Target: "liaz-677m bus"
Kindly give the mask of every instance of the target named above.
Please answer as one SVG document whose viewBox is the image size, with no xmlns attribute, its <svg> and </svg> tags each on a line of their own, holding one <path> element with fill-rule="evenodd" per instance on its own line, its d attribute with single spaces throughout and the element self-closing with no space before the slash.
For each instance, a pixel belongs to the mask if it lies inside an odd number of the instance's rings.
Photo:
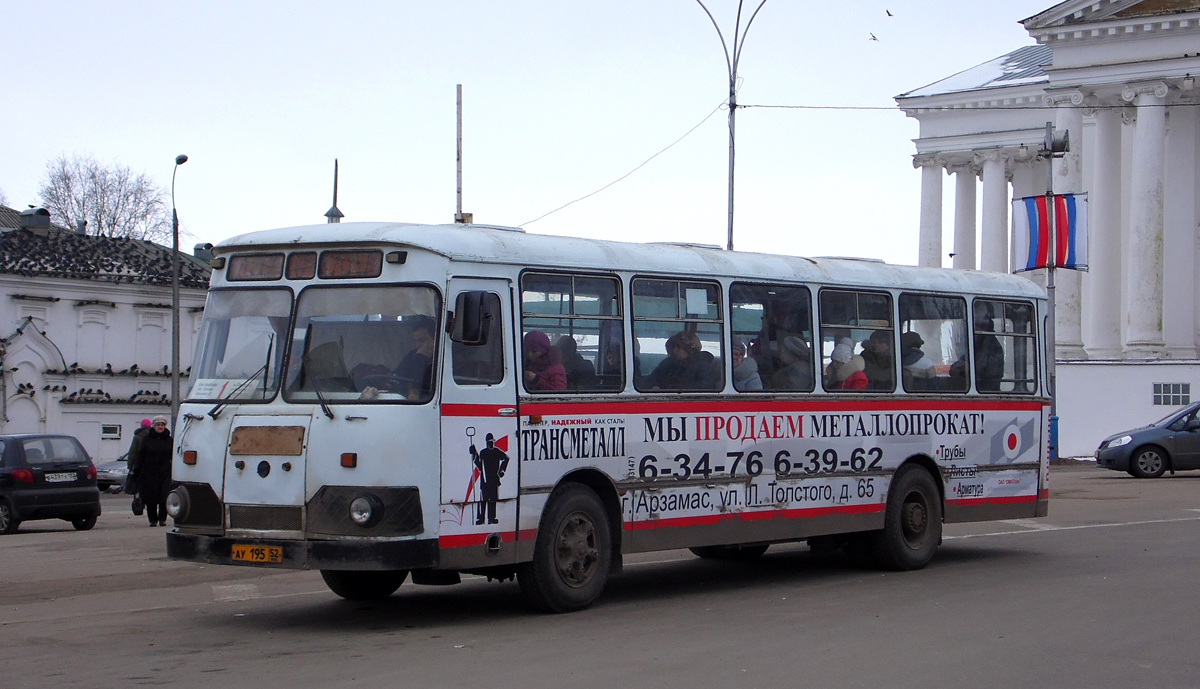
<svg viewBox="0 0 1200 689">
<path fill-rule="evenodd" d="M 177 424 L 168 554 L 175 558 L 215 564 L 318 569 L 332 591 L 350 600 L 388 597 L 409 575 L 415 584 L 454 584 L 463 572 L 516 581 L 533 608 L 566 612 L 591 605 L 628 554 L 685 547 L 704 558 L 751 559 L 777 543 L 807 541 L 811 547 L 840 547 L 889 569 L 917 569 L 931 562 L 945 523 L 1044 516 L 1047 510 L 1047 394 L 1043 348 L 1044 292 L 1025 278 L 990 273 L 895 266 L 870 260 L 805 258 L 725 251 L 704 246 L 628 243 L 545 236 L 491 226 L 345 223 L 262 231 L 218 244 L 189 384 Z"/>
</svg>

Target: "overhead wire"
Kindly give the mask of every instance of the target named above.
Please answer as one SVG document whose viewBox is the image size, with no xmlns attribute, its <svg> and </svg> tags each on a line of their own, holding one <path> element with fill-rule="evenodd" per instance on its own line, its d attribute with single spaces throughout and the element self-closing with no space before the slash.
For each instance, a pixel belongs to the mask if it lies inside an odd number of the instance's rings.
<svg viewBox="0 0 1200 689">
<path fill-rule="evenodd" d="M 625 179 L 663 153 L 675 146 L 709 120 L 715 114 L 727 105 L 728 100 L 723 100 L 704 118 L 672 143 L 656 153 L 628 172 L 615 180 L 596 190 L 550 211 L 532 220 L 521 223 L 516 227 L 523 227 L 538 221 L 569 206 L 595 195 L 607 189 Z"/>
</svg>

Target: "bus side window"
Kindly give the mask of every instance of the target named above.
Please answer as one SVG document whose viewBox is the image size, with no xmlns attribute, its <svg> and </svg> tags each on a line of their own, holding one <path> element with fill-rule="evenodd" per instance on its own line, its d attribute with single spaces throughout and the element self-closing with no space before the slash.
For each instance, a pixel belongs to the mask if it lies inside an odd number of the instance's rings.
<svg viewBox="0 0 1200 689">
<path fill-rule="evenodd" d="M 906 293 L 899 296 L 899 315 L 901 323 L 900 356 L 902 382 L 905 392 L 967 392 L 970 386 L 964 362 L 968 350 L 967 337 L 966 301 L 959 297 L 953 297 Z"/>
<path fill-rule="evenodd" d="M 885 293 L 822 289 L 819 296 L 819 313 L 821 328 L 821 345 L 824 388 L 828 391 L 845 392 L 849 391 L 890 392 L 895 391 L 895 330 L 893 326 L 891 294 Z"/>
<path fill-rule="evenodd" d="M 1017 394 L 1033 394 L 1037 392 L 1037 343 L 1033 303 L 975 299 L 972 310 L 974 371 L 977 391 L 984 393 Z"/>
<path fill-rule="evenodd" d="M 724 388 L 725 377 L 722 353 L 722 325 L 719 285 L 681 280 L 636 278 L 632 283 L 635 386 L 639 391 L 668 392 L 720 391 Z"/>
<path fill-rule="evenodd" d="M 570 392 L 619 392 L 624 386 L 623 327 L 619 280 L 611 276 L 532 273 L 523 274 L 521 286 L 522 340 L 524 344 L 522 377 L 526 390 L 531 393 Z"/>
<path fill-rule="evenodd" d="M 451 343 L 451 365 L 455 383 L 464 386 L 473 386 L 496 385 L 504 380 L 504 355 L 502 329 L 502 318 L 491 318 L 486 321 L 488 329 L 486 344 L 480 345 L 468 345 L 457 342 Z M 485 296 L 486 308 L 493 314 L 501 314 L 501 305 L 499 296 L 488 292 Z"/>
<path fill-rule="evenodd" d="M 812 345 L 813 334 L 810 291 L 806 288 L 759 284 L 736 283 L 731 286 L 730 301 L 732 342 L 731 357 L 734 387 L 741 393 L 765 390 L 797 392 L 811 392 L 814 388 Z"/>
</svg>

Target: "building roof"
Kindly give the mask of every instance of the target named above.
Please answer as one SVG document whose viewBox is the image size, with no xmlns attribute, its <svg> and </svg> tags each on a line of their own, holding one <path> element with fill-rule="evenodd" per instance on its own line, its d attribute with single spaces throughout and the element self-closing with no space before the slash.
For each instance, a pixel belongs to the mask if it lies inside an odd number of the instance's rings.
<svg viewBox="0 0 1200 689">
<path fill-rule="evenodd" d="M 1033 45 L 1023 47 L 969 69 L 915 90 L 897 96 L 897 98 L 912 98 L 1011 86 L 1034 84 L 1049 81 L 1045 69 L 1053 63 L 1053 52 L 1049 46 Z"/>
<path fill-rule="evenodd" d="M 102 282 L 165 286 L 171 284 L 171 249 L 148 241 L 83 235 L 54 226 L 25 229 L 20 229 L 20 212 L 0 205 L 0 274 L 11 274 L 29 277 L 61 278 Z M 192 289 L 205 289 L 209 286 L 210 270 L 205 262 L 181 251 L 180 258 L 180 286 Z"/>
</svg>

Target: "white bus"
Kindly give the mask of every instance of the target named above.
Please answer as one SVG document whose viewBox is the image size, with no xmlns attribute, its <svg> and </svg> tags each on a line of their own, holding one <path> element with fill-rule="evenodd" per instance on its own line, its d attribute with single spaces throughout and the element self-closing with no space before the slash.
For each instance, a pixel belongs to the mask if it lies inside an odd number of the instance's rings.
<svg viewBox="0 0 1200 689">
<path fill-rule="evenodd" d="M 940 542 L 943 523 L 1045 516 L 1047 509 L 1049 399 L 1045 379 L 1043 290 L 1023 278 L 982 272 L 905 267 L 854 259 L 816 259 L 724 251 L 714 247 L 628 243 L 535 235 L 492 226 L 349 223 L 279 229 L 242 235 L 219 243 L 189 384 L 177 424 L 168 555 L 213 564 L 319 569 L 334 593 L 353 600 L 388 596 L 410 575 L 415 584 L 455 583 L 463 572 L 516 580 L 532 607 L 551 612 L 590 606 L 627 554 L 687 547 L 700 557 L 751 559 L 775 543 L 806 541 L 813 547 L 841 547 L 893 570 L 925 567 Z"/>
</svg>

